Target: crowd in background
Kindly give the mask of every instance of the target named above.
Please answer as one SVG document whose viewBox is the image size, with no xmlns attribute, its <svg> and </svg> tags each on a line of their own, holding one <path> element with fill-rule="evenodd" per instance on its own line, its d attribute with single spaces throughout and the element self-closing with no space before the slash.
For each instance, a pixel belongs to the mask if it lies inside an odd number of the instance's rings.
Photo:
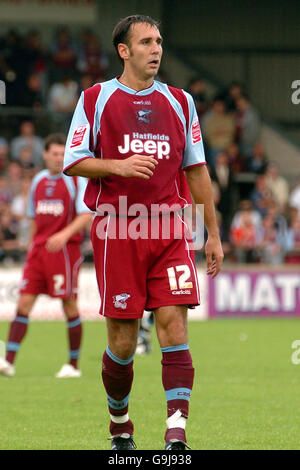
<svg viewBox="0 0 300 470">
<path fill-rule="evenodd" d="M 240 83 L 234 82 L 225 90 L 218 93 L 211 102 L 207 97 L 205 81 L 196 77 L 189 85 L 189 91 L 193 95 L 200 121 L 205 144 L 207 161 L 213 183 L 214 196 L 225 256 L 231 260 L 244 263 L 259 262 L 277 264 L 284 262 L 295 263 L 300 262 L 300 177 L 296 187 L 291 188 L 289 183 L 280 173 L 278 165 L 266 153 L 260 140 L 261 118 Z M 248 176 L 251 185 L 238 184 L 243 174 Z"/>
<path fill-rule="evenodd" d="M 234 262 L 259 262 L 277 264 L 284 262 L 300 262 L 300 177 L 296 187 L 291 187 L 288 181 L 280 174 L 278 166 L 272 160 L 272 156 L 266 154 L 260 140 L 261 118 L 240 83 L 233 83 L 225 90 L 219 92 L 212 100 L 208 93 L 205 80 L 195 77 L 186 88 L 193 96 L 201 125 L 208 166 L 213 184 L 213 190 L 225 259 Z M 107 78 L 108 59 L 101 48 L 99 38 L 89 30 L 83 30 L 79 40 L 76 44 L 67 29 L 63 28 L 57 32 L 50 49 L 43 48 L 39 32 L 32 31 L 22 38 L 16 31 L 10 31 L 0 42 L 0 78 L 9 83 L 7 101 L 12 105 L 33 109 L 46 108 L 55 115 L 58 130 L 68 114 L 73 112 L 80 92 L 93 84 Z M 28 246 L 30 221 L 26 217 L 27 196 L 32 178 L 43 166 L 44 135 L 39 137 L 32 119 L 25 119 L 20 123 L 19 134 L 10 139 L 0 135 L 0 261 L 22 260 Z M 169 82 L 161 71 L 159 79 Z M 241 175 L 249 175 L 244 181 Z M 90 249 L 87 241 L 87 254 Z"/>
<path fill-rule="evenodd" d="M 40 32 L 33 29 L 23 36 L 15 30 L 10 30 L 4 36 L 0 37 L 0 79 L 5 81 L 7 89 L 7 102 L 9 106 L 37 109 L 47 107 L 50 111 L 61 112 L 72 112 L 79 96 L 80 92 L 95 83 L 103 81 L 106 77 L 108 63 L 108 59 L 101 46 L 100 38 L 92 31 L 88 29 L 83 29 L 76 42 L 72 37 L 68 29 L 63 27 L 58 29 L 50 46 L 46 48 L 42 42 Z"/>
</svg>

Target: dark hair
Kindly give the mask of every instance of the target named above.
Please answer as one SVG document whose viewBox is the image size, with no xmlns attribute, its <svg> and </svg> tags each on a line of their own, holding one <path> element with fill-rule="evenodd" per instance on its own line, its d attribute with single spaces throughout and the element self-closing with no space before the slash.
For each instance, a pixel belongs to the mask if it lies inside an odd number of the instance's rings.
<svg viewBox="0 0 300 470">
<path fill-rule="evenodd" d="M 123 65 L 123 60 L 120 56 L 118 50 L 118 44 L 123 43 L 129 45 L 130 28 L 132 24 L 141 23 L 146 23 L 154 27 L 158 28 L 160 23 L 150 17 L 145 15 L 132 15 L 124 18 L 119 21 L 115 27 L 112 34 L 113 44 L 115 48 L 119 58 Z"/>
<path fill-rule="evenodd" d="M 66 138 L 64 134 L 62 133 L 55 133 L 48 135 L 45 140 L 45 149 L 47 152 L 52 144 L 65 145 L 66 143 Z"/>
</svg>

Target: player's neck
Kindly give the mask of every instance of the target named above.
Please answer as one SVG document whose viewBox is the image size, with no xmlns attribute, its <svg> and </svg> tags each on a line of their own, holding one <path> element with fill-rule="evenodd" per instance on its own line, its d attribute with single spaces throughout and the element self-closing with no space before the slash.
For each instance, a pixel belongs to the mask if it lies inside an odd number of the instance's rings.
<svg viewBox="0 0 300 470">
<path fill-rule="evenodd" d="M 154 82 L 154 78 L 152 77 L 149 78 L 144 80 L 137 77 L 128 71 L 124 71 L 118 80 L 124 85 L 138 92 L 146 89 L 152 86 L 153 82 Z"/>
<path fill-rule="evenodd" d="M 59 172 L 52 170 L 48 168 L 49 174 L 49 175 L 53 177 L 58 175 L 62 173 L 60 172 Z"/>
</svg>

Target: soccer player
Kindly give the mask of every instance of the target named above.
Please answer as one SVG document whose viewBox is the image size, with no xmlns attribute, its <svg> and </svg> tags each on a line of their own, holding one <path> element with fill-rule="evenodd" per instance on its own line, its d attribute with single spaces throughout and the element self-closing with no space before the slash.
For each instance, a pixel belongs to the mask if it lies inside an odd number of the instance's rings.
<svg viewBox="0 0 300 470">
<path fill-rule="evenodd" d="M 81 372 L 78 368 L 78 363 L 82 333 L 82 326 L 76 302 L 78 273 L 83 259 L 80 252 L 80 244 L 82 237 L 82 231 L 91 221 L 92 215 L 84 203 L 83 198 L 87 180 L 78 177 L 68 178 L 62 172 L 65 147 L 65 136 L 61 134 L 53 134 L 46 137 L 45 144 L 44 159 L 47 169 L 41 171 L 34 177 L 30 190 L 28 205 L 28 214 L 32 221 L 31 229 L 32 237 L 32 243 L 27 255 L 24 267 L 16 315 L 11 324 L 6 349 L 6 358 L 0 358 L 0 373 L 7 376 L 14 376 L 16 354 L 27 331 L 30 313 L 39 294 L 46 294 L 52 297 L 61 299 L 63 310 L 67 320 L 69 343 L 69 363 L 62 366 L 56 377 L 60 378 L 81 377 Z"/>
<path fill-rule="evenodd" d="M 97 279 L 101 298 L 100 313 L 105 316 L 109 342 L 102 359 L 102 376 L 107 395 L 110 418 L 110 431 L 113 450 L 136 448 L 133 440 L 134 426 L 128 415 L 128 405 L 133 376 L 133 358 L 136 347 L 140 319 L 144 310 L 154 311 L 157 334 L 162 353 L 162 380 L 167 402 L 165 449 L 185 449 L 187 445 L 185 430 L 194 375 L 194 370 L 188 342 L 187 307 L 199 304 L 199 290 L 193 254 L 184 236 L 176 237 L 185 224 L 181 216 L 182 208 L 186 206 L 192 193 L 195 203 L 205 205 L 205 222 L 209 236 L 205 246 L 207 261 L 207 273 L 216 277 L 221 267 L 223 256 L 215 214 L 210 179 L 207 171 L 199 123 L 192 97 L 185 92 L 154 80 L 159 68 L 162 54 L 162 40 L 157 23 L 151 18 L 140 14 L 123 18 L 116 26 L 113 33 L 113 42 L 124 67 L 120 77 L 93 86 L 82 93 L 74 113 L 66 145 L 64 172 L 69 175 L 80 175 L 89 178 L 85 198 L 88 207 L 97 212 L 91 231 Z M 144 228 L 159 223 L 159 235 L 137 237 L 132 229 L 137 222 L 142 223 Z M 168 215 L 170 220 L 170 237 L 163 235 L 163 223 Z M 145 209 L 151 215 L 146 220 L 135 216 Z"/>
</svg>

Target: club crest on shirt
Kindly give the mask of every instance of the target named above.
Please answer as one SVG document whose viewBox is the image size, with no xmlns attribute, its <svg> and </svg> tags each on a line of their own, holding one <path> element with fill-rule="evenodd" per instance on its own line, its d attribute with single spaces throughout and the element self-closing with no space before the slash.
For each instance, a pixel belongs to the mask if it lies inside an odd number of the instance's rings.
<svg viewBox="0 0 300 470">
<path fill-rule="evenodd" d="M 124 293 L 120 294 L 115 296 L 113 296 L 113 300 L 114 306 L 116 308 L 126 309 L 127 307 L 127 305 L 126 300 L 131 297 L 130 294 Z"/>
<path fill-rule="evenodd" d="M 151 112 L 151 110 L 143 109 L 136 112 L 138 120 L 138 122 L 149 123 L 150 123 L 150 120 L 148 116 Z"/>
<path fill-rule="evenodd" d="M 45 192 L 47 197 L 51 197 L 52 196 L 54 191 L 54 187 L 49 186 L 51 187 L 46 187 Z"/>
</svg>

